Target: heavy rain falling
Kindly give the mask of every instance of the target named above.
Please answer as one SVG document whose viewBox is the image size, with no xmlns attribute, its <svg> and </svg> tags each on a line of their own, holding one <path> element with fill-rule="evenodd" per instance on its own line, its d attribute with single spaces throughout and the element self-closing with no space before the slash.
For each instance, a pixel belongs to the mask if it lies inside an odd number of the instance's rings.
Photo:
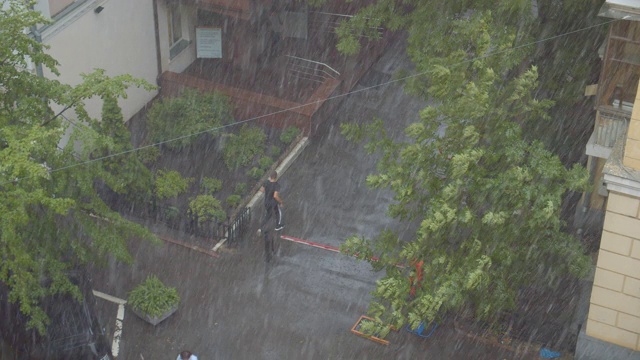
<svg viewBox="0 0 640 360">
<path fill-rule="evenodd" d="M 640 350 L 640 277 L 636 264 L 640 256 L 640 123 L 632 115 L 640 74 L 640 1 L 624 0 L 441 1 L 437 2 L 370 0 L 133 0 L 2 0 L 0 4 L 0 197 L 0 309 L 1 359 L 540 359 L 636 359 Z"/>
</svg>

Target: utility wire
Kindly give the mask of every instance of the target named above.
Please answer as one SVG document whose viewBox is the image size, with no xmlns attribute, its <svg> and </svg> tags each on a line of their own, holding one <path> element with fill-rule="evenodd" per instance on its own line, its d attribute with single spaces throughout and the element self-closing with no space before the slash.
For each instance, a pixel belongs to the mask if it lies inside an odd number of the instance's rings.
<svg viewBox="0 0 640 360">
<path fill-rule="evenodd" d="M 366 91 L 379 87 L 406 80 L 412 78 L 426 75 L 428 71 L 420 72 L 359 89 L 350 91 L 346 93 L 329 97 L 323 100 L 318 100 L 269 113 L 224 125 L 215 127 L 174 138 L 116 153 L 84 161 L 50 170 L 50 173 L 61 171 L 114 157 L 123 155 L 148 148 L 199 135 L 206 133 L 220 130 L 254 121 L 267 117 L 291 111 L 323 102 Z M 608 21 L 556 35 L 520 45 L 492 52 L 456 63 L 450 64 L 454 66 L 478 60 L 538 44 L 606 25 L 619 20 L 617 19 Z M 3 185 L 12 181 L 8 181 L 0 184 Z"/>
</svg>

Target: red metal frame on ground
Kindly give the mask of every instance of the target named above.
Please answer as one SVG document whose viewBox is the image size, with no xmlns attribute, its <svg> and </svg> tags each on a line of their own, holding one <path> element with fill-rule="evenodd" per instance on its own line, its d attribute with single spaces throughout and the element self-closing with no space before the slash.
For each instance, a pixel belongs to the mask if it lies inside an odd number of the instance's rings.
<svg viewBox="0 0 640 360">
<path fill-rule="evenodd" d="M 375 342 L 379 343 L 383 345 L 389 345 L 390 342 L 386 340 L 370 335 L 367 335 L 361 332 L 356 329 L 360 323 L 363 321 L 361 320 L 365 320 L 376 321 L 368 316 L 362 315 L 354 325 L 351 329 L 351 332 L 358 335 L 366 338 Z M 392 327 L 391 326 L 392 330 L 396 330 Z"/>
</svg>

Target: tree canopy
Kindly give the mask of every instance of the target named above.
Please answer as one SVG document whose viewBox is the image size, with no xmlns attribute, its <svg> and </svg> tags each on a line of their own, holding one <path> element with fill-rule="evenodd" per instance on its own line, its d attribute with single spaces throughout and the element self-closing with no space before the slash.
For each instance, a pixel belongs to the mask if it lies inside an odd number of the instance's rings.
<svg viewBox="0 0 640 360">
<path fill-rule="evenodd" d="M 31 70 L 32 64 L 40 64 L 58 75 L 56 60 L 46 54 L 46 46 L 29 36 L 24 30 L 48 22 L 38 12 L 30 10 L 28 1 L 5 1 L 0 13 L 0 136 L 0 281 L 9 288 L 9 301 L 19 304 L 20 311 L 29 319 L 28 326 L 44 332 L 49 320 L 41 306 L 43 299 L 55 294 L 69 293 L 79 300 L 81 293 L 68 276 L 68 271 L 88 262 L 97 260 L 109 255 L 124 261 L 132 261 L 125 242 L 128 238 L 153 239 L 152 235 L 144 228 L 126 220 L 109 208 L 98 195 L 96 189 L 99 183 L 113 179 L 117 172 L 114 160 L 104 163 L 100 158 L 124 147 L 126 135 L 122 130 L 106 131 L 109 121 L 102 124 L 89 116 L 84 105 L 85 100 L 100 96 L 112 109 L 108 113 L 117 114 L 115 98 L 125 97 L 128 86 L 142 86 L 150 90 L 152 85 L 128 75 L 109 77 L 102 69 L 83 75 L 83 82 L 76 86 L 65 85 L 56 80 L 41 77 Z M 111 182 L 111 186 L 117 191 L 121 185 Z M 71 134 L 69 141 L 63 141 L 65 134 Z M 75 119 L 71 127 L 70 117 Z"/>
<path fill-rule="evenodd" d="M 413 237 L 401 239 L 392 231 L 384 231 L 372 240 L 355 235 L 347 240 L 341 250 L 369 261 L 378 270 L 385 269 L 386 275 L 377 283 L 369 311 L 381 323 L 399 327 L 408 323 L 415 329 L 422 321 L 432 321 L 449 311 L 471 309 L 479 319 L 494 320 L 501 312 L 514 309 L 519 290 L 527 286 L 546 284 L 563 276 L 584 276 L 590 267 L 590 260 L 577 239 L 568 233 L 559 213 L 563 199 L 569 191 L 582 191 L 588 182 L 588 174 L 579 164 L 568 168 L 539 141 L 525 139 L 522 126 L 550 120 L 547 112 L 554 102 L 535 96 L 539 88 L 537 67 L 527 61 L 534 49 L 519 46 L 528 41 L 532 19 L 529 1 L 490 2 L 486 1 L 454 1 L 444 2 L 379 0 L 341 26 L 341 51 L 358 51 L 357 37 L 383 24 L 392 30 L 406 30 L 408 37 L 407 51 L 416 67 L 416 75 L 407 76 L 406 87 L 415 95 L 424 97 L 434 104 L 420 111 L 420 120 L 405 129 L 406 140 L 390 139 L 381 120 L 366 125 L 342 124 L 343 134 L 354 141 L 364 141 L 367 151 L 382 154 L 376 173 L 368 176 L 367 183 L 371 188 L 390 188 L 394 193 L 394 203 L 389 206 L 388 216 L 420 224 Z M 384 334 L 389 328 L 377 326 L 376 332 Z M 438 128 L 445 128 L 444 134 L 438 134 Z"/>
</svg>

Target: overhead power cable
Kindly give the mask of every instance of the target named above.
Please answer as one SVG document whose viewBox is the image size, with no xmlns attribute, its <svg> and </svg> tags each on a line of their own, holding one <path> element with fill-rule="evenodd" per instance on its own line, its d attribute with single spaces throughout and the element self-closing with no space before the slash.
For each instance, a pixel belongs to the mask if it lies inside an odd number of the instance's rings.
<svg viewBox="0 0 640 360">
<path fill-rule="evenodd" d="M 267 117 L 314 105 L 346 96 L 370 90 L 394 83 L 417 77 L 426 75 L 429 71 L 425 71 L 413 74 L 355 90 L 332 96 L 322 100 L 318 100 L 283 109 L 232 123 L 207 129 L 170 139 L 112 154 L 76 163 L 50 170 L 51 173 L 89 164 L 95 162 L 149 148 L 191 137 L 251 122 Z M 619 20 L 617 19 L 608 21 L 563 33 L 520 45 L 500 50 L 489 52 L 486 54 L 451 64 L 452 66 L 459 65 L 501 54 L 564 37 L 574 34 L 603 26 Z M 1 186 L 9 182 L 0 183 Z"/>
</svg>

